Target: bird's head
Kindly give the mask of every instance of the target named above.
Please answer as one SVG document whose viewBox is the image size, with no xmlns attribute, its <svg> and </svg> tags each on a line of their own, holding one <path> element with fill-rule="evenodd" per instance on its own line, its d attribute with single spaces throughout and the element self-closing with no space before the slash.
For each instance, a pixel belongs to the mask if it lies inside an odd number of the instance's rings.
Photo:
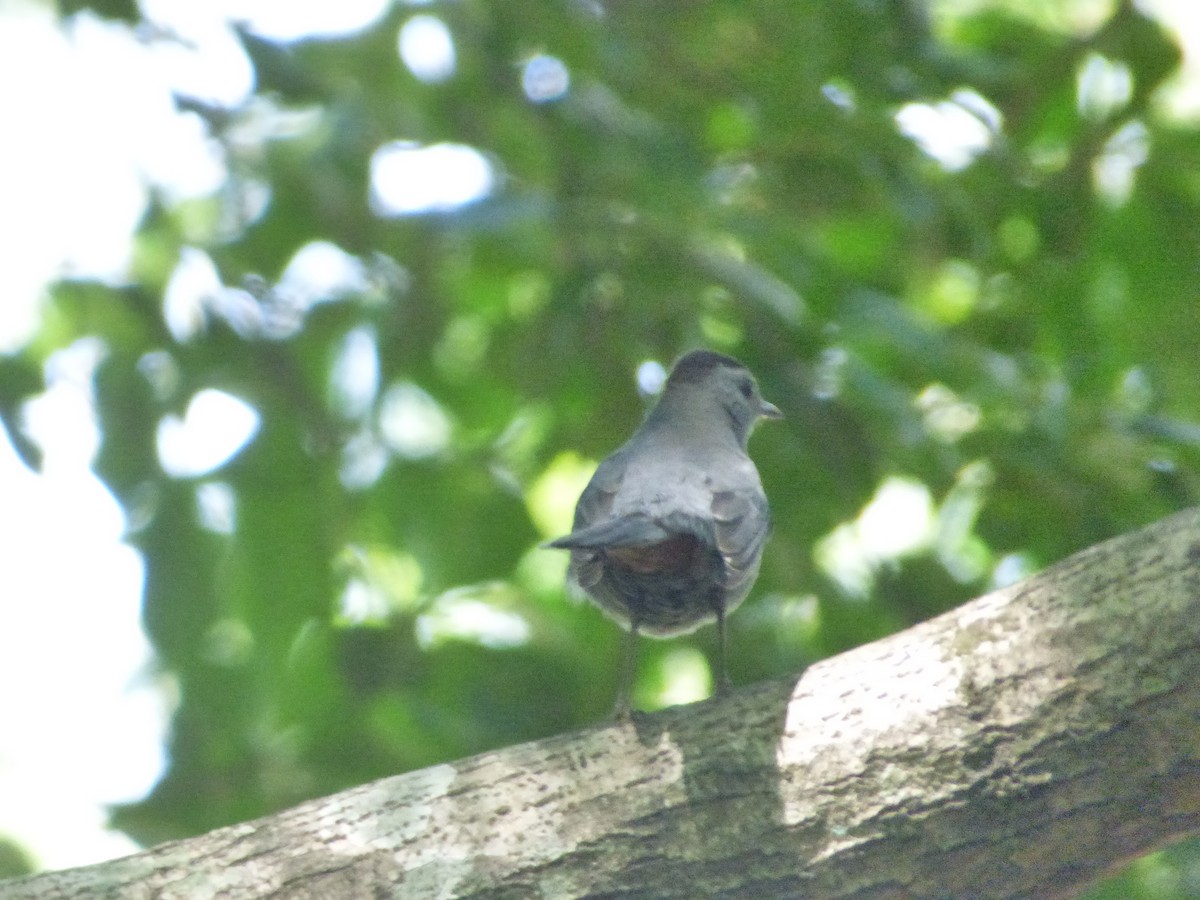
<svg viewBox="0 0 1200 900">
<path fill-rule="evenodd" d="M 673 406 L 687 407 L 690 415 L 700 414 L 696 407 L 720 409 L 727 415 L 731 426 L 740 444 L 744 447 L 755 424 L 762 418 L 782 419 L 780 410 L 762 397 L 756 381 L 750 371 L 736 359 L 710 350 L 695 350 L 684 355 L 673 366 L 666 383 L 660 405 L 669 408 Z"/>
</svg>

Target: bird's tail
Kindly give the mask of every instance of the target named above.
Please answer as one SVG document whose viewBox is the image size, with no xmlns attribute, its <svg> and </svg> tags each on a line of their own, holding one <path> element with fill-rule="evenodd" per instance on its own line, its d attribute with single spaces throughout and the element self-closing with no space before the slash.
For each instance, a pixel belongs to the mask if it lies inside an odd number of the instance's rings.
<svg viewBox="0 0 1200 900">
<path fill-rule="evenodd" d="M 652 519 L 643 515 L 631 515 L 608 520 L 587 526 L 543 545 L 548 548 L 565 549 L 591 549 L 625 547 L 655 543 L 671 537 L 672 533 L 667 531 Z"/>
</svg>

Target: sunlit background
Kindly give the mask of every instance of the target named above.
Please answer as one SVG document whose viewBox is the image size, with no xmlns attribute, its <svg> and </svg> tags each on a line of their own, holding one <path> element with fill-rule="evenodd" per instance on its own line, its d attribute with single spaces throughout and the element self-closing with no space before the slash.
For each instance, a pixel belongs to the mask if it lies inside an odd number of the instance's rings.
<svg viewBox="0 0 1200 900">
<path fill-rule="evenodd" d="M 7 434 L 0 428 L 0 685 L 36 685 L 36 690 L 0 691 L 0 834 L 14 836 L 46 869 L 85 864 L 138 850 L 128 838 L 105 827 L 106 806 L 143 797 L 164 769 L 163 741 L 173 704 L 172 685 L 156 673 L 140 626 L 141 560 L 122 540 L 126 514 L 88 468 L 100 442 L 88 387 L 106 348 L 93 339 L 57 353 L 46 367 L 47 391 L 22 411 L 26 434 L 44 453 L 44 468 L 36 475 L 21 463 Z M 251 102 L 253 71 L 229 23 L 278 42 L 332 38 L 366 28 L 393 6 L 388 0 L 341 0 L 337 3 L 142 0 L 144 15 L 170 41 L 81 14 L 61 31 L 52 4 L 7 0 L 0 8 L 0 116 L 0 246 L 3 252 L 0 353 L 13 353 L 35 337 L 45 284 L 66 274 L 119 283 L 129 279 L 133 236 L 153 191 L 177 204 L 223 190 L 227 164 L 198 116 L 175 104 L 174 92 L 225 108 Z M 939 507 L 921 483 L 888 480 L 858 518 L 835 529 L 816 549 L 817 562 L 850 593 L 864 592 L 881 561 L 942 545 L 950 571 L 972 567 L 970 547 L 953 539 L 990 475 L 973 470 Z M 194 336 L 213 307 L 244 334 L 289 335 L 311 304 L 362 289 L 371 276 L 357 260 L 329 242 L 312 242 L 296 254 L 276 289 L 286 301 L 269 320 L 244 294 L 222 285 L 211 257 L 196 248 L 181 256 L 162 301 L 163 321 L 178 341 Z M 371 160 L 371 208 L 382 217 L 401 217 L 457 209 L 497 190 L 500 173 L 484 153 L 462 143 L 425 145 L 398 135 L 378 147 Z M 207 389 L 193 397 L 185 415 L 160 422 L 157 451 L 164 471 L 180 478 L 212 473 L 255 436 L 259 413 L 242 399 Z M 1004 130 L 998 111 L 974 91 L 959 91 L 935 104 L 912 104 L 895 111 L 895 127 L 950 171 L 968 167 Z M 414 458 L 437 452 L 448 440 L 448 421 L 436 402 L 413 384 L 386 388 L 380 429 L 388 448 L 366 445 L 347 455 L 342 478 L 348 485 L 371 483 L 391 451 Z M 413 2 L 413 12 L 397 35 L 396 51 L 415 77 L 431 84 L 455 77 L 455 38 L 443 21 Z M 1160 100 L 1179 118 L 1200 114 L 1200 11 L 1191 0 L 1145 0 L 1138 4 L 1171 26 L 1188 52 L 1184 74 Z M 1114 204 L 1122 202 L 1146 153 L 1145 136 L 1134 123 L 1113 136 L 1093 173 L 1097 190 Z M 337 363 L 334 386 L 348 410 L 369 401 L 379 386 L 374 336 L 352 331 Z M 1094 54 L 1077 73 L 1079 109 L 1098 116 L 1127 100 L 1131 78 L 1121 65 Z M 551 55 L 534 55 L 513 69 L 530 103 L 550 102 L 572 91 L 569 67 Z M 522 623 L 466 598 L 455 606 L 453 628 L 476 629 L 499 643 L 523 640 Z M 592 462 L 564 455 L 531 505 L 549 510 L 586 478 Z M 706 689 L 707 673 L 694 651 L 680 650 L 666 697 L 681 702 Z M 972 408 L 933 391 L 922 399 L 928 424 L 949 431 L 971 427 Z M 200 497 L 201 515 L 213 530 L 230 529 L 231 500 L 214 481 Z M 265 111 L 246 126 L 286 135 L 315 126 L 304 115 Z M 1109 3 L 1080 1 L 1058 27 L 1086 29 L 1106 15 Z M 662 360 L 630 373 L 630 388 L 653 394 L 662 383 Z M 352 589 L 342 603 L 349 618 L 370 615 L 370 592 Z M 829 83 L 824 96 L 835 106 L 854 107 L 849 86 Z M 1011 581 L 1028 573 L 1023 559 L 1004 560 L 997 579 Z M 146 359 L 147 379 L 170 381 L 170 360 Z M 952 299 L 970 273 L 946 270 L 944 293 Z M 250 220 L 268 199 L 246 193 L 240 213 Z M 1040 3 L 1008 5 L 1038 17 Z M 439 623 L 431 618 L 423 640 L 433 640 Z"/>
</svg>

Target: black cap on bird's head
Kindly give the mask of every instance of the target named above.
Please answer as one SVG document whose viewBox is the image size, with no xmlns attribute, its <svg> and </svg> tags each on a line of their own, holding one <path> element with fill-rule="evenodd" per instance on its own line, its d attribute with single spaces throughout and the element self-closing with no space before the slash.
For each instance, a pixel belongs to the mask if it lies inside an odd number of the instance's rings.
<svg viewBox="0 0 1200 900">
<path fill-rule="evenodd" d="M 735 370 L 748 371 L 741 362 L 730 356 L 706 349 L 699 349 L 687 353 L 679 358 L 672 367 L 667 382 L 668 389 L 672 384 L 702 382 L 714 369 L 727 368 Z"/>
</svg>

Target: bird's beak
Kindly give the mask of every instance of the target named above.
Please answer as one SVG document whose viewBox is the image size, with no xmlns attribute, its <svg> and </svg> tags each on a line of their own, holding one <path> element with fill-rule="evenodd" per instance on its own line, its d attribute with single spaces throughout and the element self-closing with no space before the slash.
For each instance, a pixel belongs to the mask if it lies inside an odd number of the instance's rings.
<svg viewBox="0 0 1200 900">
<path fill-rule="evenodd" d="M 760 401 L 759 414 L 760 417 L 771 419 L 782 419 L 783 415 L 779 408 L 765 400 Z"/>
</svg>

